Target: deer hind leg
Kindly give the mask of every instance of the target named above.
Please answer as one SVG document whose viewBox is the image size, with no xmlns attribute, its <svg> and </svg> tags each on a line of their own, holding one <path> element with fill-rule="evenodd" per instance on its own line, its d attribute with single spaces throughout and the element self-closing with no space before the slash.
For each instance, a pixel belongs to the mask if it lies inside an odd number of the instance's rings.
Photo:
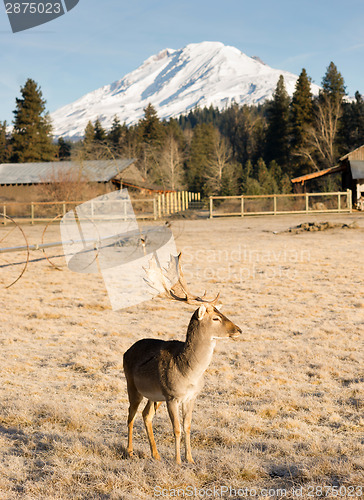
<svg viewBox="0 0 364 500">
<path fill-rule="evenodd" d="M 180 447 L 181 435 L 181 431 L 178 412 L 179 408 L 178 403 L 174 400 L 170 401 L 167 401 L 167 407 L 170 418 L 172 423 L 175 440 L 175 460 L 177 464 L 181 464 Z"/>
<path fill-rule="evenodd" d="M 157 460 L 162 460 L 157 450 L 153 432 L 152 424 L 152 420 L 158 407 L 159 407 L 161 403 L 152 402 L 149 399 L 142 413 L 144 422 L 146 429 L 151 450 L 152 457 Z"/>
<path fill-rule="evenodd" d="M 133 431 L 133 426 L 136 415 L 137 410 L 143 398 L 143 397 L 135 388 L 134 390 L 128 385 L 129 404 L 128 421 L 128 443 L 127 450 L 129 457 L 133 457 L 133 441 L 132 437 Z"/>
<path fill-rule="evenodd" d="M 190 433 L 192 417 L 192 413 L 194 404 L 194 400 L 191 400 L 182 404 L 182 409 L 183 425 L 185 436 L 185 455 L 186 461 L 190 463 L 195 463 L 192 457 L 190 439 Z"/>
</svg>

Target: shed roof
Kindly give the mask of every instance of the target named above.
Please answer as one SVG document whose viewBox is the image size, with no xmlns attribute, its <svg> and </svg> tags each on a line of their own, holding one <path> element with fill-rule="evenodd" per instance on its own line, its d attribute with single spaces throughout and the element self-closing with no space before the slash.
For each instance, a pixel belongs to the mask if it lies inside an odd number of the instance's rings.
<svg viewBox="0 0 364 500">
<path fill-rule="evenodd" d="M 302 185 L 305 181 L 324 176 L 343 171 L 346 167 L 344 165 L 341 165 L 332 167 L 329 168 L 324 170 L 318 171 L 308 174 L 295 178 L 291 179 L 292 184 L 293 183 L 302 183 Z"/>
<path fill-rule="evenodd" d="M 76 172 L 81 171 L 89 182 L 107 182 L 123 172 L 134 162 L 134 159 L 120 159 L 116 160 L 99 160 L 79 162 L 73 161 L 44 162 L 38 163 L 32 163 L 0 164 L 0 185 L 29 184 L 40 184 L 50 182 L 57 182 L 57 176 L 63 173 Z"/>
<path fill-rule="evenodd" d="M 346 160 L 344 159 L 348 159 L 351 162 L 357 160 L 363 160 L 364 162 L 364 145 L 363 145 L 359 147 L 340 158 L 340 162 Z"/>
</svg>

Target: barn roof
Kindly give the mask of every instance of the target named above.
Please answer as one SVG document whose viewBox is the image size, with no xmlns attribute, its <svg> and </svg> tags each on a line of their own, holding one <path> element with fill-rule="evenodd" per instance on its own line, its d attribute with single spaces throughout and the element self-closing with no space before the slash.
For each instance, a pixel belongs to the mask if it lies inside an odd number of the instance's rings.
<svg viewBox="0 0 364 500">
<path fill-rule="evenodd" d="M 291 179 L 292 184 L 293 183 L 302 183 L 302 185 L 305 181 L 324 176 L 340 172 L 344 170 L 345 170 L 345 166 L 341 165 L 338 166 L 335 166 L 324 170 L 318 171 L 308 174 L 295 178 Z"/>
<path fill-rule="evenodd" d="M 61 161 L 55 162 L 0 164 L 0 185 L 29 184 L 38 184 L 50 182 L 56 182 L 62 175 L 71 172 L 81 172 L 89 182 L 107 182 L 124 172 L 127 168 L 133 164 L 134 159 L 119 159 L 117 160 L 99 160 L 79 162 L 73 161 Z"/>
<path fill-rule="evenodd" d="M 303 184 L 307 181 L 316 178 L 344 171 L 349 167 L 351 172 L 352 178 L 355 180 L 364 178 L 364 145 L 348 153 L 339 159 L 339 165 L 331 167 L 327 169 L 315 172 L 291 179 L 291 183 L 299 183 Z"/>
</svg>

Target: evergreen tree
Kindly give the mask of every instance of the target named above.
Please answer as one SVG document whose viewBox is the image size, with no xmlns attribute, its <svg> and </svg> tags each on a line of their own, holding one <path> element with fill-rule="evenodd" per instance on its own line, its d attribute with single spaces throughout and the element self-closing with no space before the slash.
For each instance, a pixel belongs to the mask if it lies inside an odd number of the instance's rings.
<svg viewBox="0 0 364 500">
<path fill-rule="evenodd" d="M 253 177 L 253 165 L 250 158 L 246 163 L 243 169 L 242 181 L 242 185 L 241 190 L 243 194 L 250 195 L 258 195 L 262 194 L 260 185 L 258 180 Z"/>
<path fill-rule="evenodd" d="M 65 161 L 70 160 L 71 154 L 71 143 L 64 140 L 61 136 L 58 140 L 58 157 L 60 161 Z"/>
<path fill-rule="evenodd" d="M 322 80 L 322 90 L 320 93 L 321 97 L 325 96 L 329 96 L 331 101 L 334 103 L 341 103 L 343 98 L 346 94 L 344 79 L 334 63 L 331 61 Z"/>
<path fill-rule="evenodd" d="M 42 93 L 36 82 L 29 78 L 23 87 L 21 87 L 21 98 L 16 98 L 16 105 L 12 139 L 12 144 L 13 152 L 12 161 L 17 162 L 27 162 L 50 161 L 55 158 L 57 147 L 52 143 L 51 130 L 51 124 L 49 115 L 45 113 L 45 107 L 46 101 L 42 98 Z"/>
<path fill-rule="evenodd" d="M 355 94 L 355 101 L 353 102 L 343 103 L 343 111 L 341 132 L 340 141 L 341 150 L 343 154 L 359 147 L 364 144 L 364 100 L 362 95 L 357 91 Z"/>
<path fill-rule="evenodd" d="M 301 146 L 304 140 L 304 137 L 307 131 L 307 127 L 312 124 L 313 116 L 313 106 L 311 88 L 311 80 L 308 76 L 306 70 L 303 68 L 296 83 L 295 91 L 292 99 L 291 106 L 293 145 L 296 148 Z"/>
<path fill-rule="evenodd" d="M 127 132 L 127 128 L 125 124 L 121 125 L 119 118 L 115 115 L 113 120 L 112 125 L 107 135 L 107 140 L 111 148 L 115 154 L 120 154 L 123 144 L 123 143 L 126 138 Z"/>
<path fill-rule="evenodd" d="M 164 134 L 164 130 L 162 125 L 159 119 L 156 111 L 153 105 L 149 104 L 144 110 L 145 115 L 143 119 L 140 121 L 139 126 L 141 134 L 142 141 L 147 144 L 151 146 L 156 146 L 160 145 L 163 139 Z"/>
<path fill-rule="evenodd" d="M 257 172 L 258 180 L 261 190 L 261 194 L 277 194 L 279 191 L 278 184 L 271 170 L 267 168 L 266 164 L 261 157 L 258 161 L 256 168 Z M 273 168 L 278 168 L 277 164 L 272 162 Z"/>
<path fill-rule="evenodd" d="M 275 91 L 273 95 L 273 99 L 269 105 L 267 112 L 267 118 L 268 126 L 267 133 L 266 158 L 270 161 L 275 160 L 281 165 L 288 169 L 289 149 L 289 111 L 290 99 L 286 90 L 282 74 L 279 78 Z"/>
<path fill-rule="evenodd" d="M 216 129 L 210 124 L 202 124 L 195 127 L 190 149 L 189 159 L 187 163 L 187 178 L 189 189 L 205 193 L 205 179 L 209 163 L 214 150 L 214 141 L 216 133 Z"/>
<path fill-rule="evenodd" d="M 7 129 L 7 124 L 5 120 L 2 124 L 0 121 L 0 163 L 5 163 L 9 161 L 10 155 L 9 139 L 8 136 L 6 129 Z"/>
<path fill-rule="evenodd" d="M 94 141 L 95 134 L 95 130 L 94 126 L 91 121 L 89 121 L 86 126 L 85 131 L 83 142 L 84 145 L 92 145 L 92 144 Z"/>
<path fill-rule="evenodd" d="M 81 147 L 78 152 L 81 159 L 86 160 L 94 160 L 94 143 L 95 131 L 94 126 L 91 121 L 88 121 L 85 129 L 84 136 Z"/>
<path fill-rule="evenodd" d="M 99 118 L 95 121 L 94 126 L 94 135 L 93 142 L 98 143 L 105 143 L 106 141 L 106 133 L 103 127 L 102 127 L 100 119 Z"/>
</svg>

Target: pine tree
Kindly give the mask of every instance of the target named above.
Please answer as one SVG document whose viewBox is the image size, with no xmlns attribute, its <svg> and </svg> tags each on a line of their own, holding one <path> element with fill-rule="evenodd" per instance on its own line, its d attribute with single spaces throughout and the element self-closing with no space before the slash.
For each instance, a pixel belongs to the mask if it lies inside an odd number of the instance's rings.
<svg viewBox="0 0 364 500">
<path fill-rule="evenodd" d="M 344 79 L 334 63 L 331 61 L 322 80 L 322 90 L 319 97 L 328 96 L 333 103 L 342 103 L 343 98 L 346 94 Z"/>
<path fill-rule="evenodd" d="M 64 140 L 61 136 L 58 140 L 58 157 L 60 161 L 65 161 L 70 160 L 71 154 L 71 143 Z"/>
<path fill-rule="evenodd" d="M 90 145 L 93 143 L 94 139 L 95 131 L 94 126 L 91 121 L 88 121 L 85 130 L 83 142 L 86 145 Z"/>
<path fill-rule="evenodd" d="M 127 134 L 128 130 L 125 124 L 121 125 L 119 118 L 115 115 L 113 120 L 112 125 L 107 135 L 107 139 L 108 143 L 112 150 L 116 154 L 120 153 Z"/>
<path fill-rule="evenodd" d="M 7 124 L 5 120 L 2 124 L 0 121 L 0 163 L 5 163 L 9 161 L 10 155 L 9 140 L 7 132 Z"/>
<path fill-rule="evenodd" d="M 49 161 L 55 158 L 57 147 L 53 144 L 51 134 L 51 124 L 49 116 L 45 111 L 45 107 L 46 101 L 42 98 L 42 93 L 36 82 L 29 78 L 23 87 L 21 87 L 21 98 L 16 98 L 16 108 L 14 111 L 14 125 L 12 137 L 12 144 L 13 150 L 12 161 L 17 162 L 26 162 Z"/>
<path fill-rule="evenodd" d="M 81 158 L 85 160 L 90 160 L 94 159 L 94 143 L 95 131 L 94 126 L 91 121 L 88 121 L 88 122 L 85 128 L 84 137 L 82 141 L 82 145 L 79 151 L 80 158 Z"/>
<path fill-rule="evenodd" d="M 301 73 L 297 81 L 291 104 L 293 147 L 297 148 L 301 146 L 308 126 L 312 124 L 313 118 L 313 106 L 311 88 L 311 80 L 308 76 L 306 70 L 303 68 Z"/>
<path fill-rule="evenodd" d="M 139 124 L 141 135 L 142 141 L 147 144 L 151 146 L 156 146 L 160 145 L 163 139 L 164 133 L 163 127 L 159 119 L 156 111 L 152 104 L 148 104 L 148 105 L 144 110 L 145 115 Z"/>
<path fill-rule="evenodd" d="M 364 100 L 362 95 L 357 91 L 355 94 L 355 101 L 353 102 L 343 103 L 343 110 L 342 123 L 340 139 L 341 152 L 346 153 L 364 144 Z"/>
<path fill-rule="evenodd" d="M 282 74 L 279 78 L 275 91 L 273 95 L 273 99 L 268 108 L 267 113 L 267 118 L 268 126 L 267 133 L 266 156 L 268 161 L 276 160 L 282 167 L 288 167 L 289 149 L 289 111 L 290 99 L 286 90 Z"/>
<path fill-rule="evenodd" d="M 187 165 L 187 178 L 189 189 L 196 191 L 205 192 L 205 178 L 210 159 L 213 154 L 214 146 L 214 141 L 216 133 L 216 129 L 210 124 L 202 124 L 195 127 L 190 149 L 190 156 Z"/>
<path fill-rule="evenodd" d="M 100 119 L 99 118 L 95 121 L 94 126 L 94 135 L 93 142 L 98 143 L 105 143 L 106 139 L 106 133 L 103 127 L 102 127 Z"/>
</svg>

